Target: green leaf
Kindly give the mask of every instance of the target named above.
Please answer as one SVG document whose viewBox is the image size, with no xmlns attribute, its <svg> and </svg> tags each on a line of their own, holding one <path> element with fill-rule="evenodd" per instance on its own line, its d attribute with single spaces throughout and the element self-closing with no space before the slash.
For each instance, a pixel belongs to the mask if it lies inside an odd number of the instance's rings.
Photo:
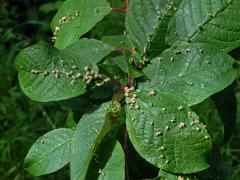
<svg viewBox="0 0 240 180">
<path fill-rule="evenodd" d="M 76 129 L 77 124 L 76 123 L 74 119 L 74 115 L 72 111 L 70 110 L 68 114 L 68 115 L 66 123 L 66 127 L 72 129 Z"/>
<path fill-rule="evenodd" d="M 85 114 L 81 119 L 78 124 L 75 132 L 73 137 L 72 150 L 71 163 L 70 161 L 71 179 L 73 180 L 80 180 L 85 179 L 89 165 L 94 154 L 96 150 L 96 149 L 110 128 L 111 124 L 110 123 L 110 113 L 106 112 L 109 105 L 109 103 L 106 103 L 101 105 L 98 109 L 93 112 L 89 112 L 89 114 Z"/>
<path fill-rule="evenodd" d="M 129 49 L 130 47 L 130 45 L 128 41 L 126 36 L 124 35 L 106 35 L 108 36 L 103 36 L 102 39 L 103 42 L 110 44 L 114 47 L 118 49 Z"/>
<path fill-rule="evenodd" d="M 119 66 L 121 70 L 129 75 L 134 78 L 137 78 L 143 76 L 143 74 L 139 71 L 132 65 L 129 63 L 127 59 L 123 56 L 119 56 L 115 58 L 114 59 L 114 63 L 115 63 Z"/>
<path fill-rule="evenodd" d="M 16 58 L 16 64 L 19 71 L 19 79 L 21 87 L 24 93 L 33 100 L 43 102 L 63 100 L 69 98 L 78 96 L 84 93 L 86 86 L 86 82 L 81 78 L 74 80 L 73 79 L 79 72 L 82 76 L 84 73 L 84 67 L 87 66 L 92 69 L 98 70 L 96 63 L 97 63 L 106 56 L 112 51 L 112 47 L 106 44 L 96 40 L 92 39 L 81 39 L 70 46 L 66 49 L 62 50 L 58 50 L 50 45 L 48 44 L 40 44 L 34 45 L 23 50 L 19 54 Z M 70 76 L 66 75 L 73 71 L 73 76 L 69 77 Z"/>
<path fill-rule="evenodd" d="M 132 43 L 132 46 L 136 48 L 141 57 L 147 53 L 151 55 L 155 55 L 159 54 L 168 47 L 165 42 L 165 37 L 167 30 L 168 24 L 172 16 L 176 12 L 177 8 L 182 0 L 171 0 L 173 1 L 165 0 L 131 0 L 130 2 L 128 11 L 126 17 L 126 25 L 128 36 Z"/>
<path fill-rule="evenodd" d="M 69 46 L 80 38 L 80 37 L 91 29 L 100 21 L 107 15 L 111 12 L 111 9 L 108 2 L 104 0 L 93 0 L 89 1 L 83 0 L 66 0 L 57 13 L 53 19 L 51 26 L 53 32 L 56 32 L 55 38 L 56 37 L 55 47 L 59 49 L 63 49 Z"/>
<path fill-rule="evenodd" d="M 38 139 L 32 146 L 27 155 L 25 159 L 24 164 L 25 169 L 35 176 L 38 176 L 51 173 L 58 170 L 63 167 L 68 163 L 70 162 L 71 146 L 72 139 L 74 132 L 73 130 L 64 128 L 60 128 L 62 129 L 57 129 L 50 132 L 49 132 Z"/>
<path fill-rule="evenodd" d="M 240 0 L 204 0 L 206 1 L 198 0 L 183 0 L 177 12 L 171 22 L 169 26 L 169 32 L 168 41 L 170 41 L 170 44 L 174 45 L 188 41 L 205 43 L 213 45 L 218 48 L 226 52 L 236 48 L 240 45 L 240 10 L 239 12 L 240 4 Z"/>
<path fill-rule="evenodd" d="M 213 94 L 220 91 L 229 85 L 234 81 L 236 76 L 236 72 L 233 68 L 234 60 L 228 55 L 223 52 L 219 51 L 213 47 L 208 45 L 198 44 L 192 44 L 183 48 L 173 49 L 169 49 L 163 52 L 163 54 L 150 62 L 153 63 L 146 67 L 143 71 L 146 76 L 151 80 L 149 83 L 145 83 L 140 86 L 144 89 L 146 86 L 153 87 L 158 90 L 164 92 L 169 92 L 183 97 L 185 102 L 189 105 L 193 105 L 201 102 L 208 97 Z"/>
<path fill-rule="evenodd" d="M 88 174 L 86 179 L 90 179 L 92 180 L 96 179 L 103 180 L 124 180 L 125 178 L 125 159 L 123 150 L 120 143 L 114 140 L 109 138 L 108 140 L 102 142 L 100 146 L 99 146 L 96 154 L 94 158 L 91 163 L 91 165 L 88 171 Z"/>
<path fill-rule="evenodd" d="M 196 112 L 200 119 L 205 125 L 206 123 L 208 133 L 211 137 L 213 144 L 217 145 L 221 145 L 223 143 L 224 139 L 224 126 L 222 122 L 221 118 L 216 107 L 214 103 L 211 99 L 207 99 L 201 103 L 197 105 L 192 107 L 192 109 Z"/>
<path fill-rule="evenodd" d="M 224 142 L 227 142 L 231 137 L 233 133 L 236 126 L 236 124 L 237 116 L 236 118 L 237 112 L 237 104 L 236 99 L 234 86 L 232 85 L 222 91 L 218 93 L 213 95 L 212 98 L 218 110 L 220 116 L 224 125 Z"/>
<path fill-rule="evenodd" d="M 150 91 L 145 90 L 137 94 L 135 108 L 131 108 L 131 103 L 127 110 L 127 127 L 130 139 L 138 153 L 148 161 L 154 165 L 160 168 L 173 173 L 184 173 L 182 174 L 197 172 L 205 169 L 209 166 L 205 160 L 206 153 L 211 149 L 211 140 L 204 125 L 199 120 L 198 116 L 193 112 L 191 110 L 181 99 L 168 93 L 160 93 L 160 91 L 148 90 Z"/>
<path fill-rule="evenodd" d="M 158 180 L 186 180 L 184 179 L 189 180 L 197 180 L 197 178 L 193 176 L 187 175 L 173 174 L 161 169 L 159 171 L 159 177 L 155 179 Z"/>
</svg>

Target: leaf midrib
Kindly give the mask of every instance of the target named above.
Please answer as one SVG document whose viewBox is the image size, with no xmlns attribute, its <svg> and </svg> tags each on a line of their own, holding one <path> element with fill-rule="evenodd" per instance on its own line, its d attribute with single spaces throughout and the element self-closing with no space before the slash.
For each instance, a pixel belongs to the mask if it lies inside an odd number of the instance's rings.
<svg viewBox="0 0 240 180">
<path fill-rule="evenodd" d="M 221 9 L 217 11 L 213 17 L 211 17 L 201 24 L 201 27 L 204 27 L 205 26 L 211 21 L 215 18 L 221 13 L 226 10 L 229 6 L 230 5 L 234 2 L 231 1 L 229 2 Z M 192 34 L 192 35 L 189 36 L 189 37 L 192 41 L 194 37 L 199 31 L 198 27 Z"/>
<path fill-rule="evenodd" d="M 39 158 L 39 161 L 38 161 L 31 166 L 26 169 L 32 168 L 41 163 L 42 161 L 43 160 L 47 158 L 50 154 L 52 154 L 63 146 L 68 143 L 71 143 L 72 139 L 71 137 L 71 139 L 62 144 L 56 148 L 52 150 L 48 151 L 50 152 L 44 155 L 40 157 L 42 158 Z"/>
</svg>

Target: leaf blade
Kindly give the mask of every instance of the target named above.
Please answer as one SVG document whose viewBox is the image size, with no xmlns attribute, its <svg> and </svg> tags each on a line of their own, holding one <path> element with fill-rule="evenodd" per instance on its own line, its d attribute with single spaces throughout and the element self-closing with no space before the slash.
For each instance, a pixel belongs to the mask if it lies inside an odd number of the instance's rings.
<svg viewBox="0 0 240 180">
<path fill-rule="evenodd" d="M 164 92 L 171 92 L 183 97 L 188 105 L 193 105 L 201 102 L 208 97 L 213 94 L 220 91 L 229 85 L 235 80 L 236 76 L 236 72 L 233 68 L 234 60 L 229 56 L 223 52 L 219 51 L 213 47 L 205 44 L 192 44 L 187 46 L 175 49 L 176 50 L 170 49 L 166 50 L 163 54 L 152 61 L 152 64 L 147 67 L 143 70 L 144 74 L 151 80 L 149 83 L 144 83 L 139 87 L 154 87 Z M 157 72 L 154 74 L 151 72 Z"/>
<path fill-rule="evenodd" d="M 164 50 L 168 47 L 165 41 L 165 37 L 167 30 L 168 24 L 172 16 L 176 10 L 182 0 L 167 1 L 167 0 L 161 1 L 163 0 L 147 0 L 149 1 L 134 0 L 130 1 L 130 2 L 128 11 L 126 15 L 126 26 L 128 34 L 128 38 L 131 40 L 133 48 L 135 47 L 140 57 L 144 55 L 148 52 L 148 55 L 154 56 L 158 54 Z"/>
<path fill-rule="evenodd" d="M 110 128 L 110 122 L 107 114 L 105 114 L 106 112 L 105 108 L 107 108 L 109 104 L 110 103 L 106 103 L 102 105 L 101 106 L 101 107 L 94 112 L 93 113 L 84 115 L 78 124 L 73 138 L 72 153 L 71 157 L 70 166 L 71 178 L 72 180 L 85 179 L 87 173 L 88 167 L 95 152 L 97 147 Z"/>
<path fill-rule="evenodd" d="M 55 47 L 59 49 L 64 49 L 69 46 L 76 41 L 84 34 L 90 30 L 92 28 L 107 15 L 111 12 L 111 9 L 108 2 L 104 0 L 94 0 L 90 1 L 80 0 L 66 0 L 58 11 L 56 15 L 54 17 L 51 24 L 52 31 L 54 32 L 56 27 L 60 28 L 57 32 L 56 37 Z"/>
<path fill-rule="evenodd" d="M 180 6 L 178 11 L 172 19 L 169 26 L 169 30 L 167 40 L 171 45 L 176 45 L 181 44 L 187 41 L 198 42 L 214 45 L 216 47 L 225 52 L 228 52 L 236 48 L 240 45 L 240 39 L 239 26 L 240 22 L 239 17 L 240 13 L 239 12 L 240 2 L 236 0 L 229 0 L 231 1 L 223 0 L 216 0 L 218 1 L 210 0 L 205 1 L 197 0 L 184 0 Z"/>
<path fill-rule="evenodd" d="M 183 104 L 182 100 L 168 93 L 161 93 L 158 91 L 155 96 L 150 96 L 149 98 L 148 92 L 144 91 L 138 94 L 137 103 L 140 109 L 127 108 L 127 127 L 130 139 L 138 153 L 148 161 L 154 165 L 160 168 L 173 173 L 184 173 L 182 174 L 197 172 L 205 169 L 209 166 L 206 161 L 206 154 L 211 148 L 211 143 L 210 138 L 203 124 L 199 122 L 198 116 L 190 110 L 187 106 Z M 149 111 L 150 107 L 152 111 Z"/>
<path fill-rule="evenodd" d="M 94 160 L 92 160 L 91 165 L 88 171 L 87 179 L 96 179 L 115 180 L 120 179 L 124 180 L 125 178 L 125 174 L 124 170 L 125 162 L 124 153 L 121 144 L 117 141 L 113 139 L 109 138 L 107 139 L 106 137 L 100 145 L 97 150 L 96 155 Z"/>
<path fill-rule="evenodd" d="M 33 144 L 26 157 L 24 163 L 24 167 L 32 174 L 36 176 L 38 176 L 51 173 L 61 168 L 67 164 L 70 160 L 71 148 L 71 143 L 74 132 L 73 130 L 64 128 L 60 128 L 62 129 L 57 129 L 50 132 L 46 134 L 41 137 Z"/>
<path fill-rule="evenodd" d="M 97 70 L 97 63 L 106 56 L 112 51 L 112 47 L 100 41 L 92 39 L 81 39 L 62 51 L 55 48 L 48 44 L 40 44 L 34 45 L 25 49 L 18 54 L 16 58 L 16 65 L 19 72 L 19 79 L 20 85 L 24 93 L 30 98 L 36 101 L 42 102 L 57 101 L 67 99 L 78 96 L 85 93 L 85 89 L 87 85 L 81 77 L 75 80 L 72 78 L 79 73 L 82 75 L 84 74 L 84 67 L 87 66 L 90 68 Z M 71 76 L 67 75 L 71 72 L 73 73 Z"/>
</svg>

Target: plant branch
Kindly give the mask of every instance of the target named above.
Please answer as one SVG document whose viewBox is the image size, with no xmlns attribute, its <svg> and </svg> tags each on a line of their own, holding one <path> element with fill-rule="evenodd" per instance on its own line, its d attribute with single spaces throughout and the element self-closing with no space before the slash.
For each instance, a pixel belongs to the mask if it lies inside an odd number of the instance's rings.
<svg viewBox="0 0 240 180">
<path fill-rule="evenodd" d="M 133 78 L 129 76 L 128 77 L 128 86 L 129 88 L 132 87 L 133 83 Z"/>
<path fill-rule="evenodd" d="M 126 180 L 130 180 L 130 178 L 128 166 L 128 135 L 127 128 L 125 128 L 124 139 L 124 147 L 123 147 L 125 154 L 125 166 L 126 178 L 125 176 Z"/>
<path fill-rule="evenodd" d="M 124 13 L 128 12 L 128 4 L 129 4 L 128 0 L 127 0 L 123 3 L 125 3 L 125 8 L 124 9 L 118 8 L 112 8 L 113 11 L 123 12 Z"/>
<path fill-rule="evenodd" d="M 113 11 L 116 11 L 126 13 L 127 11 L 127 9 L 116 8 L 112 8 Z"/>
<path fill-rule="evenodd" d="M 120 88 L 124 90 L 125 86 L 116 80 L 114 79 L 112 79 L 109 81 L 119 86 Z"/>
</svg>

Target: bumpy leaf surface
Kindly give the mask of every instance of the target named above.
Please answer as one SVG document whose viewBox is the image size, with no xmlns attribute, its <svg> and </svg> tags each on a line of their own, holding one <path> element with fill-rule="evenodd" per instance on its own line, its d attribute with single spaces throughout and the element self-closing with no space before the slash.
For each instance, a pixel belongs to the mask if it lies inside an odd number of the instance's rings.
<svg viewBox="0 0 240 180">
<path fill-rule="evenodd" d="M 97 110 L 88 114 L 85 114 L 80 120 L 78 124 L 75 132 L 73 138 L 72 153 L 70 165 L 71 175 L 71 179 L 74 180 L 84 180 L 86 176 L 89 165 L 97 147 L 110 128 L 110 120 L 108 116 L 106 108 L 108 107 L 109 103 L 104 103 L 106 104 L 101 105 Z"/>
<path fill-rule="evenodd" d="M 184 42 L 188 41 L 205 43 L 213 45 L 218 48 L 222 50 L 227 52 L 233 49 L 238 47 L 240 44 L 240 10 L 239 12 L 240 4 L 240 0 L 204 0 L 206 1 L 198 0 L 183 0 L 177 12 L 171 21 L 169 28 L 169 35 L 167 39 L 170 43 L 175 45 Z"/>
<path fill-rule="evenodd" d="M 162 92 L 170 92 L 178 95 L 183 97 L 185 102 L 189 105 L 198 104 L 211 95 L 222 90 L 233 82 L 236 76 L 236 72 L 233 67 L 234 61 L 230 56 L 223 52 L 218 51 L 218 50 L 211 46 L 203 44 L 192 44 L 182 48 L 176 49 L 168 49 L 160 56 L 151 61 L 152 64 L 146 67 L 143 71 L 150 80 L 151 81 L 140 86 L 144 88 L 147 86 L 155 88 Z"/>
<path fill-rule="evenodd" d="M 206 124 L 208 132 L 211 137 L 212 140 L 215 145 L 220 145 L 223 143 L 224 139 L 224 126 L 220 116 L 216 107 L 214 103 L 211 99 L 206 99 L 205 101 L 195 106 L 191 107 L 198 115 L 203 123 Z"/>
<path fill-rule="evenodd" d="M 203 124 L 199 122 L 199 117 L 186 106 L 181 99 L 168 93 L 160 93 L 159 91 L 155 91 L 155 95 L 151 97 L 148 93 L 152 93 L 152 89 L 148 91 L 144 91 L 138 94 L 137 101 L 138 108 L 130 108 L 130 105 L 127 109 L 127 127 L 131 141 L 138 153 L 155 166 L 173 173 L 191 173 L 200 171 L 205 169 L 209 166 L 205 160 L 205 155 L 211 148 L 211 140 Z"/>
<path fill-rule="evenodd" d="M 109 5 L 106 0 L 93 0 L 89 1 L 83 0 L 66 0 L 59 10 L 58 11 L 53 20 L 51 25 L 52 29 L 53 33 L 54 32 L 56 27 L 59 27 L 59 29 L 56 33 L 56 39 L 55 46 L 59 49 L 63 49 L 67 47 L 79 39 L 80 37 L 91 29 L 108 14 L 112 11 Z"/>
<path fill-rule="evenodd" d="M 129 5 L 129 9 L 126 18 L 126 25 L 128 36 L 132 43 L 133 47 L 135 47 L 140 56 L 141 56 L 148 52 L 150 55 L 154 55 L 158 54 L 167 48 L 167 46 L 165 43 L 165 37 L 167 30 L 168 24 L 172 16 L 176 12 L 177 8 L 182 0 L 171 0 L 173 1 L 165 0 L 131 0 Z"/>
<path fill-rule="evenodd" d="M 61 129 L 57 129 L 50 132 L 49 132 L 41 137 L 33 144 L 26 157 L 24 162 L 24 166 L 29 172 L 35 176 L 38 176 L 51 173 L 63 167 L 69 162 L 70 162 L 71 148 L 72 136 L 73 138 L 74 131 L 70 129 L 62 128 Z"/>
<path fill-rule="evenodd" d="M 16 64 L 19 71 L 19 79 L 21 87 L 24 93 L 29 97 L 34 100 L 42 102 L 55 101 L 66 99 L 80 95 L 85 92 L 86 84 L 81 78 L 73 81 L 73 77 L 80 73 L 82 76 L 84 73 L 84 67 L 87 66 L 92 69 L 97 70 L 97 63 L 112 51 L 112 47 L 106 44 L 96 40 L 92 39 L 81 39 L 73 44 L 69 47 L 63 50 L 58 50 L 50 45 L 46 44 L 40 44 L 34 45 L 23 50 L 16 58 Z M 73 73 L 71 77 L 68 75 L 72 70 L 72 74 Z"/>
</svg>

